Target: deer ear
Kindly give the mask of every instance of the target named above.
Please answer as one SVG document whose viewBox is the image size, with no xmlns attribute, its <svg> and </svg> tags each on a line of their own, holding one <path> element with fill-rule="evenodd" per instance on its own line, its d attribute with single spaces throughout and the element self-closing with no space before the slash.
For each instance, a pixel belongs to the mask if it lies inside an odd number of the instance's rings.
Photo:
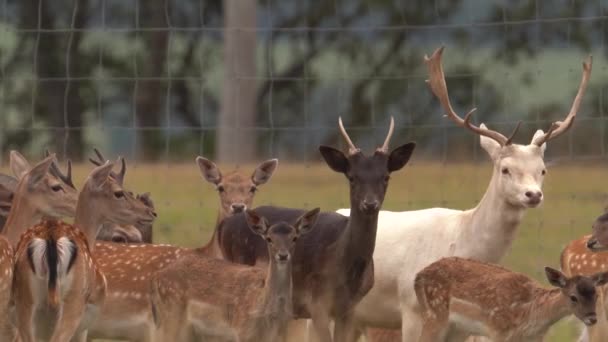
<svg viewBox="0 0 608 342">
<path fill-rule="evenodd" d="M 563 273 L 555 269 L 549 267 L 545 267 L 545 270 L 546 276 L 550 284 L 554 286 L 559 288 L 563 288 L 565 287 L 567 283 L 567 279 Z"/>
<path fill-rule="evenodd" d="M 205 158 L 199 156 L 195 159 L 198 165 L 201 173 L 206 180 L 211 183 L 217 185 L 221 182 L 222 176 L 220 171 L 216 164 Z"/>
<path fill-rule="evenodd" d="M 14 176 L 18 179 L 22 178 L 25 173 L 31 168 L 30 164 L 24 156 L 18 152 L 13 149 L 10 153 L 10 168 Z"/>
<path fill-rule="evenodd" d="M 320 208 L 316 208 L 305 213 L 300 217 L 297 220 L 294 226 L 298 234 L 299 235 L 303 235 L 308 233 L 314 229 L 318 216 L 320 212 Z"/>
<path fill-rule="evenodd" d="M 409 160 L 416 146 L 416 142 L 411 142 L 398 147 L 390 153 L 388 161 L 388 171 L 393 172 L 399 170 L 405 166 Z"/>
<path fill-rule="evenodd" d="M 544 131 L 540 130 L 537 130 L 534 135 L 531 141 L 531 143 L 532 145 L 534 141 L 541 136 L 545 135 Z M 544 154 L 546 147 L 546 142 L 542 144 L 539 149 L 540 149 L 541 155 L 545 155 Z"/>
<path fill-rule="evenodd" d="M 265 161 L 258 166 L 254 172 L 252 176 L 252 181 L 256 186 L 258 185 L 265 184 L 271 177 L 276 169 L 278 165 L 278 159 L 271 159 L 266 161 Z"/>
<path fill-rule="evenodd" d="M 345 173 L 349 171 L 349 163 L 348 159 L 344 154 L 344 153 L 332 147 L 322 145 L 318 148 L 325 161 L 330 168 L 336 172 Z"/>
<path fill-rule="evenodd" d="M 89 177 L 88 184 L 94 189 L 100 189 L 110 176 L 114 165 L 115 164 L 108 161 L 102 165 L 95 168 L 91 173 Z"/>
<path fill-rule="evenodd" d="M 51 154 L 50 156 L 44 159 L 34 166 L 32 168 L 28 173 L 29 176 L 28 181 L 29 186 L 33 186 L 42 181 L 48 172 L 50 167 L 52 163 L 56 161 L 55 154 Z"/>
<path fill-rule="evenodd" d="M 492 160 L 495 160 L 497 157 L 501 148 L 501 146 L 498 142 L 493 139 L 484 136 L 480 136 L 480 144 L 483 149 L 487 152 Z M 480 123 L 480 128 L 484 129 L 488 129 L 486 125 L 482 123 L 481 125 Z"/>
<path fill-rule="evenodd" d="M 594 281 L 596 286 L 601 286 L 606 284 L 607 282 L 608 284 L 608 272 L 601 272 L 603 273 L 598 273 L 592 276 L 592 280 Z"/>
<path fill-rule="evenodd" d="M 268 224 L 267 220 L 263 217 L 259 216 L 255 211 L 251 210 L 245 210 L 245 214 L 248 226 L 253 232 L 261 236 L 265 236 L 268 228 Z"/>
</svg>

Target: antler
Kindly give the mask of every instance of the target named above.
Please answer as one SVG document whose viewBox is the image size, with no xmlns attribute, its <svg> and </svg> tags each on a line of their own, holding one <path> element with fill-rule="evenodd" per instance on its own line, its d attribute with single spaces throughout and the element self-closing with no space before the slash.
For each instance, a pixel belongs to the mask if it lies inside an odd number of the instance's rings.
<svg viewBox="0 0 608 342">
<path fill-rule="evenodd" d="M 55 161 L 52 162 L 49 171 L 51 174 L 59 179 L 64 183 L 74 189 L 77 189 L 73 183 L 72 176 L 72 163 L 69 158 L 67 161 L 67 174 L 64 175 Z M 48 148 L 45 152 L 45 157 L 48 157 L 50 154 Z"/>
<path fill-rule="evenodd" d="M 564 121 L 560 121 L 554 122 L 549 130 L 543 135 L 533 140 L 533 144 L 540 146 L 552 139 L 556 138 L 568 130 L 572 125 L 579 109 L 584 94 L 589 80 L 592 67 L 592 56 L 590 55 L 583 63 L 583 73 L 580 85 L 578 91 L 571 108 L 570 111 Z"/>
<path fill-rule="evenodd" d="M 121 168 L 119 173 L 118 174 L 112 171 L 110 174 L 111 178 L 112 177 L 116 180 L 118 184 L 123 185 L 124 179 L 126 172 L 126 163 L 124 158 L 120 157 L 121 164 Z M 99 160 L 94 160 L 93 158 L 89 158 L 89 161 L 94 164 L 94 165 L 99 166 L 103 165 L 106 161 L 107 160 L 97 148 L 94 148 L 94 151 L 98 159 Z"/>
<path fill-rule="evenodd" d="M 389 143 L 394 131 L 394 120 L 393 116 L 391 116 L 390 121 L 389 131 L 388 132 L 383 145 L 376 150 L 378 152 L 384 153 L 388 153 L 388 151 Z"/>
<path fill-rule="evenodd" d="M 360 149 L 355 146 L 350 138 L 343 125 L 341 117 L 339 117 L 339 127 L 342 134 L 349 146 L 349 154 L 351 155 L 356 154 L 360 152 Z"/>
<path fill-rule="evenodd" d="M 479 135 L 485 136 L 494 140 L 502 146 L 510 145 L 513 137 L 519 128 L 519 123 L 509 138 L 496 131 L 485 128 L 481 128 L 470 123 L 470 116 L 477 110 L 474 108 L 466 114 L 464 120 L 454 111 L 449 99 L 448 92 L 442 65 L 441 59 L 444 48 L 443 46 L 433 52 L 430 59 L 426 54 L 424 58 L 430 75 L 430 79 L 426 81 L 434 94 L 440 102 L 443 108 L 447 112 L 446 116 L 460 126 L 468 129 Z"/>
</svg>

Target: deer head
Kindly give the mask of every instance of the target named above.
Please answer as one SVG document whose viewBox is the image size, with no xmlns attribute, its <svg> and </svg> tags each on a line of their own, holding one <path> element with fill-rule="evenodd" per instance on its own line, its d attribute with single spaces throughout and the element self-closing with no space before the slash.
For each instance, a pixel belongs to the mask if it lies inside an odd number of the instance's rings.
<svg viewBox="0 0 608 342">
<path fill-rule="evenodd" d="M 105 220 L 119 225 L 142 224 L 149 224 L 155 219 L 156 215 L 154 210 L 138 199 L 130 192 L 124 190 L 118 179 L 114 177 L 112 170 L 114 163 L 108 162 L 95 168 L 88 177 L 80 194 L 79 206 L 84 205 L 91 205 L 95 207 L 95 211 L 103 215 Z M 119 158 L 118 163 L 125 166 L 124 159 Z"/>
<path fill-rule="evenodd" d="M 463 119 L 455 112 L 450 103 L 441 60 L 443 51 L 443 46 L 434 52 L 431 57 L 425 56 L 425 60 L 429 73 L 428 83 L 432 91 L 439 101 L 448 118 L 460 126 L 480 135 L 481 145 L 493 161 L 494 165 L 494 176 L 496 190 L 505 196 L 507 202 L 516 207 L 537 207 L 543 200 L 542 185 L 546 170 L 543 158 L 547 142 L 565 133 L 572 125 L 578 111 L 591 73 L 592 61 L 590 56 L 583 64 L 583 76 L 576 96 L 569 113 L 563 121 L 555 121 L 546 133 L 539 129 L 534 135 L 530 144 L 526 145 L 513 144 L 513 139 L 520 125 L 520 122 L 508 138 L 496 131 L 489 129 L 484 125 L 476 126 L 470 122 L 474 109 L 468 112 Z"/>
<path fill-rule="evenodd" d="M 45 216 L 57 218 L 66 216 L 74 217 L 78 194 L 71 180 L 71 172 L 69 171 L 67 176 L 62 175 L 56 166 L 56 159 L 54 154 L 50 155 L 32 167 L 24 157 L 17 151 L 11 151 L 10 156 L 10 167 L 14 175 L 19 181 L 15 193 L 19 193 L 19 199 L 28 203 L 39 210 Z"/>
<path fill-rule="evenodd" d="M 596 219 L 592 226 L 592 234 L 587 243 L 587 248 L 594 252 L 604 251 L 608 250 L 608 213 L 606 213 L 596 218 Z"/>
<path fill-rule="evenodd" d="M 268 225 L 268 221 L 263 217 L 259 216 L 254 210 L 245 210 L 247 223 L 250 229 L 255 233 L 259 235 L 267 241 L 269 256 L 275 260 L 278 264 L 285 263 L 290 261 L 295 249 L 296 242 L 300 236 L 308 233 L 313 230 L 320 210 L 319 207 L 305 213 L 296 220 L 295 224 L 291 225 L 284 222 L 280 222 L 271 226 Z"/>
<path fill-rule="evenodd" d="M 608 283 L 608 272 L 604 272 L 589 276 L 574 276 L 569 278 L 559 271 L 549 267 L 545 267 L 546 276 L 551 285 L 561 289 L 562 294 L 567 300 L 574 315 L 582 321 L 586 325 L 592 325 L 597 322 L 596 307 L 597 294 L 596 287 Z"/>
<path fill-rule="evenodd" d="M 391 116 L 390 126 L 384 144 L 369 156 L 364 155 L 352 142 L 345 129 L 339 117 L 339 124 L 340 130 L 349 147 L 348 156 L 336 149 L 328 146 L 320 146 L 319 149 L 325 161 L 332 170 L 344 174 L 349 179 L 351 203 L 352 209 L 368 214 L 376 214 L 382 205 L 387 188 L 391 173 L 400 169 L 408 162 L 415 147 L 415 143 L 411 142 L 398 147 L 389 153 L 388 147 L 394 128 L 394 121 Z"/>
<path fill-rule="evenodd" d="M 220 215 L 223 219 L 234 214 L 242 212 L 251 206 L 258 186 L 265 184 L 269 180 L 276 169 L 278 163 L 278 159 L 271 159 L 263 162 L 257 167 L 249 178 L 241 176 L 238 172 L 233 172 L 223 176 L 219 168 L 213 162 L 198 155 L 196 159 L 197 164 L 204 179 L 210 183 L 214 184 L 219 194 L 221 204 Z"/>
</svg>

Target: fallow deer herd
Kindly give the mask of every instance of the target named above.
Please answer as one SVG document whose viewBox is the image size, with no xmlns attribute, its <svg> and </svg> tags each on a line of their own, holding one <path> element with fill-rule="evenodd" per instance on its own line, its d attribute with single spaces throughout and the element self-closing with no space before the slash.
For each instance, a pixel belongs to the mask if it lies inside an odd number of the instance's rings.
<svg viewBox="0 0 608 342">
<path fill-rule="evenodd" d="M 545 288 L 529 277 L 498 265 L 511 246 L 526 211 L 540 205 L 545 199 L 542 188 L 546 172 L 544 153 L 548 143 L 572 128 L 591 74 L 591 56 L 583 64 L 582 79 L 570 110 L 563 121 L 555 121 L 547 131 L 538 130 L 527 145 L 513 143 L 519 124 L 510 136 L 471 122 L 472 110 L 462 118 L 451 106 L 442 65 L 443 47 L 424 59 L 429 73 L 428 85 L 451 122 L 477 135 L 493 164 L 492 176 L 484 196 L 475 207 L 466 211 L 442 208 L 395 212 L 381 210 L 391 175 L 406 166 L 416 146 L 412 141 L 391 150 L 389 146 L 394 130 L 393 117 L 382 146 L 367 155 L 353 143 L 340 118 L 338 128 L 348 146 L 348 153 L 323 145 L 318 150 L 329 168 L 345 176 L 350 194 L 350 208 L 335 211 L 306 210 L 273 206 L 251 207 L 258 188 L 270 180 L 278 165 L 278 159 L 265 160 L 249 176 L 236 171 L 224 173 L 211 161 L 200 156 L 195 160 L 203 179 L 215 186 L 221 204 L 211 240 L 196 249 L 152 243 L 155 211 L 149 192 L 138 196 L 124 188 L 126 161 L 121 158 L 113 164 L 95 149 L 94 167 L 79 191 L 73 182 L 70 161 L 64 174 L 52 153 L 33 166 L 17 151 L 10 151 L 10 169 L 14 176 L 0 175 L 0 341 L 85 341 L 93 339 L 115 339 L 146 342 L 177 341 L 289 341 L 354 342 L 364 337 L 367 341 L 464 341 L 475 336 L 501 341 L 541 341 L 551 325 L 571 314 L 585 325 L 580 341 L 608 341 L 608 268 L 608 213 L 596 218 L 591 234 L 569 243 L 561 254 L 561 271 L 546 266 L 545 275 L 553 288 Z M 73 224 L 60 220 L 73 217 Z"/>
</svg>

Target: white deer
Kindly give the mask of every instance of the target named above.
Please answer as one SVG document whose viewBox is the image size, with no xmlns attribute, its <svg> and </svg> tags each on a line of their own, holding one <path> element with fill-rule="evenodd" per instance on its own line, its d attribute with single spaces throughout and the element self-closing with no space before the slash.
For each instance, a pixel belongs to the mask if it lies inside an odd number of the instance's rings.
<svg viewBox="0 0 608 342">
<path fill-rule="evenodd" d="M 414 278 L 417 272 L 431 263 L 447 256 L 457 256 L 495 263 L 499 262 L 511 246 L 526 209 L 537 207 L 543 201 L 542 184 L 546 171 L 543 157 L 547 141 L 561 135 L 571 127 L 581 102 L 591 71 L 591 57 L 583 65 L 583 76 L 575 99 L 569 113 L 564 121 L 555 122 L 547 133 L 538 129 L 529 145 L 512 144 L 512 138 L 516 131 L 508 138 L 495 131 L 487 129 L 485 125 L 475 126 L 469 121 L 473 110 L 463 119 L 457 115 L 450 104 L 441 61 L 443 48 L 438 48 L 430 58 L 424 56 L 430 75 L 430 88 L 439 100 L 448 117 L 458 125 L 480 135 L 480 143 L 492 159 L 494 166 L 491 180 L 484 196 L 475 208 L 463 211 L 459 210 L 440 208 L 401 212 L 380 211 L 374 258 L 375 281 L 373 287 L 355 309 L 355 320 L 361 332 L 366 326 L 402 330 L 402 341 L 412 341 L 419 336 L 422 323 L 419 306 L 414 289 Z M 350 210 L 342 209 L 337 212 L 348 216 Z"/>
</svg>

